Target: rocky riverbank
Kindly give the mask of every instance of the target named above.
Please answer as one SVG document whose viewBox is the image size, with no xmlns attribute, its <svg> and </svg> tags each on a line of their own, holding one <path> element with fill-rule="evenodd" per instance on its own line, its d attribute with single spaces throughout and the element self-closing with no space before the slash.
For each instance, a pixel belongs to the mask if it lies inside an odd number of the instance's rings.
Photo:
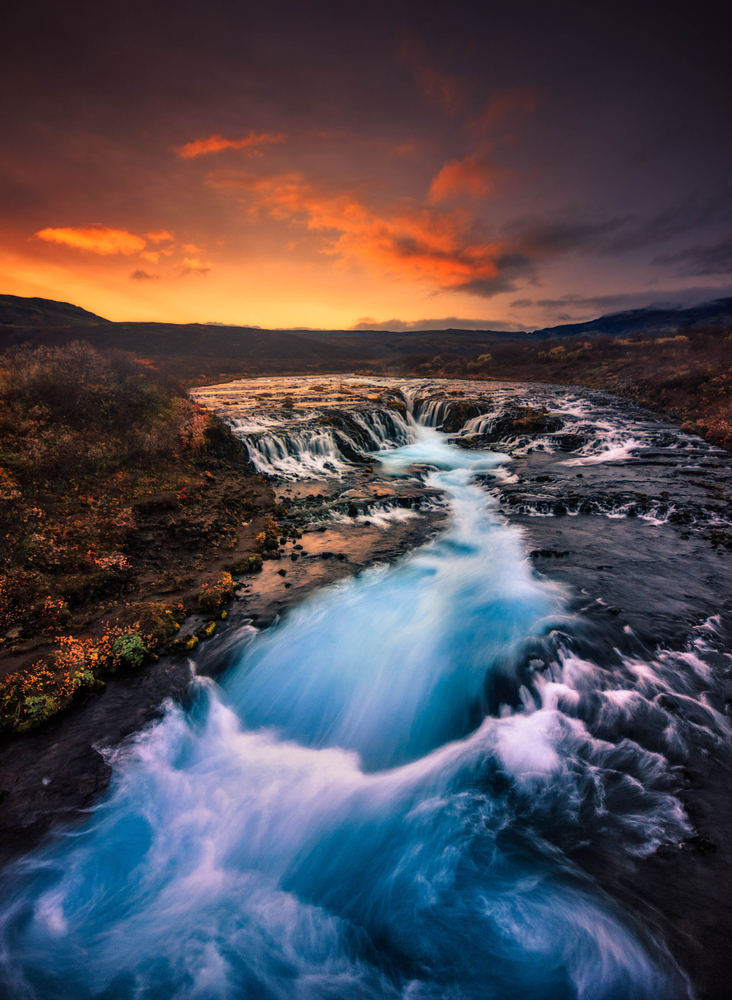
<svg viewBox="0 0 732 1000">
<path fill-rule="evenodd" d="M 187 398 L 183 388 L 122 354 L 104 355 L 80 344 L 58 349 L 21 350 L 3 356 L 0 368 L 0 417 L 4 445 L 0 473 L 0 523 L 5 557 L 0 583 L 0 732 L 5 736 L 33 729 L 103 685 L 111 675 L 140 667 L 177 641 L 178 627 L 196 610 L 216 615 L 233 593 L 232 572 L 256 569 L 262 533 L 273 510 L 273 492 L 249 464 L 243 447 L 224 424 Z"/>
<path fill-rule="evenodd" d="M 85 819 L 86 811 L 105 790 L 112 774 L 110 760 L 124 740 L 161 715 L 163 704 L 168 697 L 185 703 L 192 675 L 192 659 L 179 652 L 109 679 L 101 693 L 79 697 L 73 711 L 56 715 L 35 731 L 15 736 L 0 746 L 0 864 L 27 850 L 53 828 L 65 829 Z M 283 491 L 277 509 L 288 507 L 278 526 L 275 548 L 266 549 L 261 572 L 238 577 L 225 620 L 219 619 L 209 641 L 191 646 L 197 673 L 220 673 L 241 643 L 242 628 L 268 626 L 314 591 L 378 562 L 389 562 L 422 543 L 437 528 L 444 514 L 438 506 L 419 517 L 394 520 L 386 530 L 375 523 L 365 524 L 350 519 L 334 520 L 332 516 L 338 500 L 326 484 L 315 481 Z M 175 635 L 181 648 L 206 631 L 213 615 L 193 611 Z M 409 503 L 434 501 L 435 491 L 417 488 L 412 482 L 401 489 Z M 354 483 L 350 493 L 373 499 L 383 489 L 371 482 L 363 485 Z M 207 572 L 213 578 L 221 560 L 231 560 L 232 552 L 214 554 Z M 227 481 L 219 469 L 216 475 L 223 490 Z"/>
<path fill-rule="evenodd" d="M 684 430 L 698 435 L 713 444 L 732 450 L 732 337 L 728 326 L 702 326 L 658 334 L 634 333 L 624 337 L 568 337 L 529 344 L 511 343 L 496 345 L 490 352 L 471 357 L 446 354 L 381 364 L 377 369 L 383 373 L 398 372 L 421 377 L 478 380 L 491 379 L 518 380 L 589 386 L 629 398 L 682 423 Z"/>
</svg>

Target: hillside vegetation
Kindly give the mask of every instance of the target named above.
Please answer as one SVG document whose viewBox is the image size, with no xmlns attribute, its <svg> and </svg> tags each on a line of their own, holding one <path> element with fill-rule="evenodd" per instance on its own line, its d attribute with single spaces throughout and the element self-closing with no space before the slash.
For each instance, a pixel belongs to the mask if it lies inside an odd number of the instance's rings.
<svg viewBox="0 0 732 1000">
<path fill-rule="evenodd" d="M 213 613 L 232 594 L 233 584 L 225 569 L 254 553 L 254 539 L 273 497 L 247 464 L 240 444 L 220 422 L 187 398 L 184 389 L 169 376 L 118 351 L 103 353 L 83 343 L 61 347 L 18 348 L 0 355 L 0 535 L 4 558 L 0 575 L 0 674 L 7 675 L 0 689 L 0 727 L 25 728 L 65 705 L 77 689 L 98 686 L 105 670 L 138 665 L 162 643 L 172 639 L 185 616 L 194 609 Z M 242 517 L 251 524 L 243 531 Z"/>
</svg>

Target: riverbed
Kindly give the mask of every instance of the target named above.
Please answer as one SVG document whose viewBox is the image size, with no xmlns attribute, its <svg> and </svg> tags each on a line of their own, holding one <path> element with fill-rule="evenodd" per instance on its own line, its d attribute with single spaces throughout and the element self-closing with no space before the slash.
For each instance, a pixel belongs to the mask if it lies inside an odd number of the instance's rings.
<svg viewBox="0 0 732 1000">
<path fill-rule="evenodd" d="M 8 997 L 60 998 L 465 998 L 632 1000 L 723 995 L 732 863 L 728 833 L 732 650 L 731 456 L 624 400 L 577 387 L 324 377 L 247 380 L 197 391 L 196 398 L 230 423 L 256 468 L 277 487 L 282 534 L 255 583 L 241 582 L 230 628 L 196 657 L 186 695 L 168 701 L 164 716 L 103 751 L 112 783 L 84 821 L 59 831 L 6 870 L 0 983 Z"/>
</svg>

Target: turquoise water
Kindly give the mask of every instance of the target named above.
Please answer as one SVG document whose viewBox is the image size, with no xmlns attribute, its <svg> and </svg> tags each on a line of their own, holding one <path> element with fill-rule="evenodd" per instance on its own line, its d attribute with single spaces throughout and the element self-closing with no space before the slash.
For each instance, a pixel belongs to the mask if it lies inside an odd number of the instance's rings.
<svg viewBox="0 0 732 1000">
<path fill-rule="evenodd" d="M 521 534 L 506 524 L 474 475 L 502 475 L 506 456 L 455 449 L 436 429 L 414 426 L 410 444 L 380 455 L 384 468 L 398 475 L 416 463 L 430 466 L 429 481 L 444 490 L 451 509 L 449 525 L 435 540 L 390 567 L 379 567 L 313 596 L 273 630 L 243 633 L 239 660 L 218 683 L 198 678 L 193 707 L 169 706 L 165 718 L 115 754 L 113 786 L 86 826 L 60 836 L 15 867 L 1 909 L 3 993 L 11 998 L 296 1000 L 518 998 L 522 1000 L 675 1000 L 690 994 L 669 956 L 572 861 L 573 849 L 601 836 L 612 839 L 619 852 L 641 854 L 687 829 L 680 805 L 668 790 L 666 760 L 625 739 L 621 747 L 595 737 L 565 706 L 594 684 L 594 665 L 546 676 L 546 663 L 562 664 L 562 636 L 574 626 L 561 587 L 536 577 L 527 561 Z"/>
</svg>

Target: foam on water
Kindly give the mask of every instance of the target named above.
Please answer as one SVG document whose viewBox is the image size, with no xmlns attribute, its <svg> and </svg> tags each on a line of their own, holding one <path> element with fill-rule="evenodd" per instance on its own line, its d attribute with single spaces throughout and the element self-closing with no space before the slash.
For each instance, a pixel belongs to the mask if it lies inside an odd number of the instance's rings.
<svg viewBox="0 0 732 1000">
<path fill-rule="evenodd" d="M 165 717 L 113 756 L 114 778 L 109 794 L 85 826 L 61 836 L 15 866 L 0 912 L 3 995 L 24 1000 L 260 1000 L 505 1000 L 675 1000 L 692 994 L 669 955 L 583 873 L 571 857 L 584 844 L 640 855 L 689 833 L 664 750 L 687 738 L 654 699 L 670 682 L 672 666 L 661 654 L 652 664 L 628 660 L 621 676 L 566 651 L 560 633 L 571 625 L 562 588 L 535 576 L 525 556 L 521 533 L 502 521 L 495 499 L 473 483 L 474 476 L 499 474 L 506 456 L 456 449 L 437 430 L 412 424 L 407 445 L 378 453 L 384 469 L 402 475 L 418 464 L 450 501 L 450 522 L 439 538 L 392 566 L 377 568 L 313 596 L 277 627 L 262 633 L 243 632 L 239 661 L 218 684 L 201 679 L 190 711 L 170 704 Z M 711 737 L 723 724 L 703 702 L 701 648 L 680 654 L 686 693 Z M 659 749 L 642 748 L 632 736 L 638 712 L 658 712 Z M 628 735 L 611 739 L 610 727 L 628 717 Z"/>
<path fill-rule="evenodd" d="M 365 459 L 373 452 L 392 448 L 409 440 L 411 436 L 411 428 L 401 414 L 392 412 L 365 411 L 348 413 L 348 423 L 345 427 L 329 426 L 315 421 L 309 426 L 300 419 L 292 426 L 282 426 L 276 430 L 265 429 L 253 434 L 253 425 L 261 418 L 250 416 L 245 420 L 231 419 L 232 430 L 242 436 L 250 460 L 258 472 L 287 479 L 321 478 L 327 475 L 336 477 L 352 468 L 352 459 Z"/>
<path fill-rule="evenodd" d="M 419 510 L 388 505 L 383 503 L 369 503 L 368 513 L 352 516 L 335 511 L 330 514 L 331 519 L 339 523 L 354 526 L 366 524 L 372 524 L 381 529 L 385 530 L 394 523 L 403 522 L 420 516 L 421 510 L 438 508 L 438 504 L 425 505 Z"/>
</svg>

